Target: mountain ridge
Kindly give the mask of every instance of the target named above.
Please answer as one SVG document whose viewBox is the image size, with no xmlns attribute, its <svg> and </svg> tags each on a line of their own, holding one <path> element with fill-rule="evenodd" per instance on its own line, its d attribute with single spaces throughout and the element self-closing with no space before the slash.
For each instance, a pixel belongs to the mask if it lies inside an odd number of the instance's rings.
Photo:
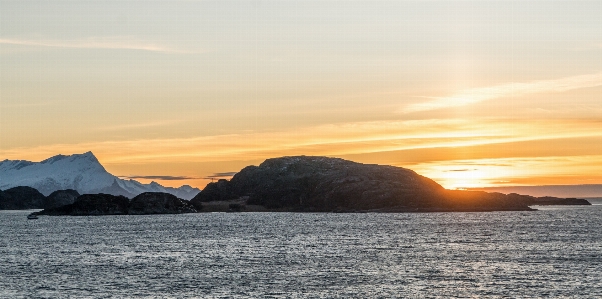
<svg viewBox="0 0 602 299">
<path fill-rule="evenodd" d="M 602 184 L 575 184 L 571 185 L 539 185 L 517 186 L 504 186 L 494 187 L 472 188 L 466 188 L 469 190 L 491 192 L 512 193 L 527 194 L 533 196 L 540 197 L 544 196 L 565 197 L 579 197 L 584 198 L 589 197 L 593 198 L 598 197 L 602 197 Z"/>
<path fill-rule="evenodd" d="M 73 189 L 82 194 L 102 193 L 125 196 L 131 198 L 145 192 L 160 192 L 169 193 L 186 200 L 193 198 L 201 190 L 187 185 L 176 188 L 163 186 L 155 182 L 144 184 L 132 179 L 124 180 L 108 172 L 92 152 L 88 151 L 82 154 L 64 155 L 57 155 L 38 162 L 34 162 L 23 160 L 7 160 L 0 161 L 0 191 L 19 186 L 28 186 L 36 189 L 41 193 L 46 196 L 57 190 Z"/>
</svg>

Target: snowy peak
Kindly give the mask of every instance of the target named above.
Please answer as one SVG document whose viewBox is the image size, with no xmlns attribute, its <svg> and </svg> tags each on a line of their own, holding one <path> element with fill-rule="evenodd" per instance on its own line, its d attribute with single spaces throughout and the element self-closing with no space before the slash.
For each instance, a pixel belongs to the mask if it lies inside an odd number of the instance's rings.
<svg viewBox="0 0 602 299">
<path fill-rule="evenodd" d="M 179 188 L 179 189 L 186 192 L 192 192 L 197 188 L 194 188 L 189 185 L 184 185 Z"/>
<path fill-rule="evenodd" d="M 17 170 L 31 165 L 34 164 L 33 162 L 21 160 L 5 160 L 1 162 L 0 163 L 0 172 L 4 169 L 17 169 Z"/>
<path fill-rule="evenodd" d="M 57 190 L 74 189 L 81 193 L 90 193 L 95 190 L 102 189 L 106 186 L 110 186 L 114 179 L 114 176 L 107 172 L 92 153 L 90 152 L 83 154 L 79 154 L 67 156 L 63 155 L 57 155 L 39 162 L 22 161 L 22 160 L 15 161 L 5 160 L 0 166 L 0 189 L 6 189 L 19 186 L 27 186 L 35 188 L 43 194 L 48 195 Z"/>
<path fill-rule="evenodd" d="M 64 155 L 57 155 L 39 162 L 33 162 L 21 160 L 5 160 L 0 163 L 0 190 L 6 189 L 18 186 L 27 186 L 35 188 L 46 196 L 57 190 L 74 189 L 81 194 L 92 193 L 105 193 L 133 197 L 144 192 L 164 192 L 173 194 L 184 199 L 189 199 L 195 196 L 201 190 L 187 186 L 183 188 L 167 188 L 155 182 L 148 184 L 143 184 L 134 180 L 123 180 L 107 172 L 92 152 L 87 152 L 82 154 Z"/>
<path fill-rule="evenodd" d="M 76 163 L 79 165 L 83 165 L 87 164 L 89 165 L 96 164 L 104 169 L 99 161 L 91 151 L 82 154 L 64 155 L 57 155 L 47 159 L 38 163 L 43 164 L 53 164 L 58 162 L 65 163 Z"/>
<path fill-rule="evenodd" d="M 42 164 L 52 164 L 58 161 L 60 161 L 67 157 L 67 156 L 62 155 L 58 155 L 47 159 L 40 162 Z"/>
</svg>

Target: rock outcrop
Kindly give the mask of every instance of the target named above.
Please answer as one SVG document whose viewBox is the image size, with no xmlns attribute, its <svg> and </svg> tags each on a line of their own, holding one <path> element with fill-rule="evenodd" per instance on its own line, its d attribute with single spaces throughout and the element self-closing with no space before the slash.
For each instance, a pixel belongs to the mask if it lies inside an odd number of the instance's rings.
<svg viewBox="0 0 602 299">
<path fill-rule="evenodd" d="M 48 196 L 47 196 L 45 201 L 44 208 L 47 209 L 54 208 L 71 204 L 73 204 L 80 195 L 76 190 L 70 189 L 65 190 L 58 190 L 53 192 Z"/>
<path fill-rule="evenodd" d="M 55 208 L 46 209 L 38 213 L 40 215 L 70 215 L 74 216 L 103 215 L 123 215 L 128 213 L 129 199 L 123 196 L 116 196 L 108 194 L 104 194 L 85 194 L 78 197 L 73 204 L 71 204 Z"/>
<path fill-rule="evenodd" d="M 35 189 L 31 187 L 23 186 L 18 186 L 0 192 L 0 210 L 11 210 L 34 209 L 39 209 L 44 208 L 46 197 Z"/>
<path fill-rule="evenodd" d="M 190 201 L 196 206 L 202 206 L 204 202 L 220 201 L 247 198 L 246 203 L 252 205 L 260 205 L 273 210 L 331 212 L 375 211 L 384 212 L 472 211 L 517 210 L 531 210 L 525 201 L 499 193 L 456 191 L 447 190 L 432 180 L 407 169 L 390 166 L 363 164 L 336 158 L 302 156 L 269 159 L 258 166 L 248 166 L 235 175 L 230 181 L 222 180 L 210 184 Z"/>
<path fill-rule="evenodd" d="M 188 202 L 168 193 L 152 192 L 146 192 L 135 197 L 130 201 L 128 209 L 128 214 L 140 215 L 143 214 L 172 214 L 191 213 L 195 213 L 198 211 Z"/>
</svg>

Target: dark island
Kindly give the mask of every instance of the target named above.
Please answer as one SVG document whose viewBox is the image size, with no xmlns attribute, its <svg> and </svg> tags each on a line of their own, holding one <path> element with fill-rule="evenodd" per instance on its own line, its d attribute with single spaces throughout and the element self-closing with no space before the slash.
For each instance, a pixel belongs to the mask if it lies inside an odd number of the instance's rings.
<svg viewBox="0 0 602 299">
<path fill-rule="evenodd" d="M 0 210 L 20 210 L 27 209 L 46 208 L 46 197 L 37 190 L 33 188 L 25 186 L 19 186 L 4 190 L 5 191 L 0 190 Z"/>
<path fill-rule="evenodd" d="M 542 205 L 540 206 L 549 205 L 591 205 L 591 203 L 585 199 L 573 198 L 558 198 L 549 196 L 541 197 L 536 197 L 526 196 L 530 198 L 529 205 Z"/>
<path fill-rule="evenodd" d="M 107 194 L 85 194 L 78 197 L 73 203 L 59 207 L 46 209 L 36 214 L 41 215 L 50 215 L 54 216 L 61 215 L 84 216 L 93 215 L 135 215 L 158 214 L 170 214 L 195 213 L 198 211 L 187 201 L 168 193 L 152 192 L 147 192 L 139 195 L 130 200 L 126 197 Z"/>
<path fill-rule="evenodd" d="M 248 166 L 235 175 L 230 181 L 222 180 L 209 184 L 190 202 L 200 209 L 207 210 L 260 211 L 333 212 L 440 212 L 463 211 L 523 211 L 534 210 L 528 206 L 543 202 L 531 196 L 473 191 L 447 190 L 429 178 L 419 175 L 412 170 L 390 166 L 363 164 L 336 158 L 303 156 L 268 159 L 258 166 Z M 590 204 L 584 200 L 577 200 L 570 204 Z M 557 203 L 566 204 L 559 199 Z"/>
</svg>

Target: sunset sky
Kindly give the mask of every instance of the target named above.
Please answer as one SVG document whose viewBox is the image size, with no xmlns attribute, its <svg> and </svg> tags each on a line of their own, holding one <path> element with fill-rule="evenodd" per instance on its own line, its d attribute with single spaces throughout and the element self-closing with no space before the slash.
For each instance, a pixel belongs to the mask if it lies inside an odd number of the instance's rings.
<svg viewBox="0 0 602 299">
<path fill-rule="evenodd" d="M 602 1 L 130 1 L 0 1 L 0 158 L 39 161 L 54 155 L 93 152 L 110 173 L 148 183 L 153 180 L 167 186 L 191 185 L 202 188 L 212 175 L 237 171 L 267 158 L 291 155 L 324 155 L 357 161 L 406 167 L 431 178 L 448 188 L 556 184 L 602 184 Z"/>
</svg>

